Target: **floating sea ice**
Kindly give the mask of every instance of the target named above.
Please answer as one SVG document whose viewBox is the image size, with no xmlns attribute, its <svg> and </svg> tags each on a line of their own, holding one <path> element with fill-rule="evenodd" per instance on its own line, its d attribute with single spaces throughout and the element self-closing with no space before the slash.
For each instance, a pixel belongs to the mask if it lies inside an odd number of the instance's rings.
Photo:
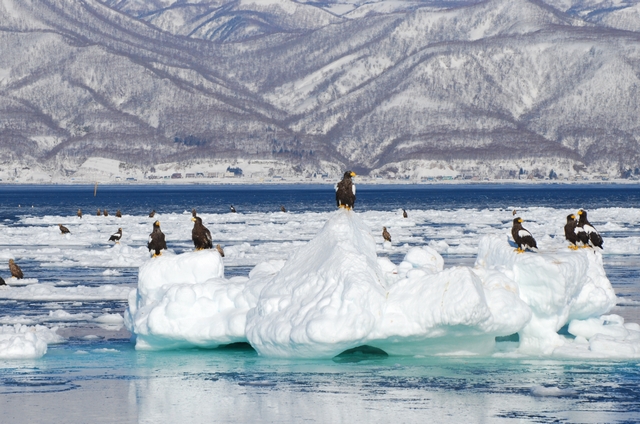
<svg viewBox="0 0 640 424">
<path fill-rule="evenodd" d="M 490 354 L 495 345 L 495 337 L 519 333 L 521 354 L 547 355 L 572 343 L 556 332 L 571 320 L 586 320 L 607 313 L 615 304 L 615 295 L 604 273 L 601 254 L 590 249 L 575 251 L 551 249 L 545 253 L 517 255 L 504 236 L 488 236 L 481 238 L 475 267 L 444 268 L 444 261 L 438 252 L 429 246 L 410 248 L 402 262 L 397 266 L 388 259 L 376 257 L 376 242 L 369 229 L 354 211 L 339 210 L 333 214 L 319 233 L 287 260 L 274 260 L 258 264 L 247 277 L 224 279 L 221 258 L 213 251 L 190 252 L 182 255 L 168 255 L 149 260 L 140 269 L 138 291 L 132 291 L 124 322 L 136 336 L 136 349 L 167 349 L 192 346 L 213 347 L 231 342 L 247 341 L 262 355 L 276 357 L 304 357 L 327 358 L 364 344 L 382 349 L 391 354 L 428 355 Z M 604 334 L 575 337 L 575 346 L 602 346 Z M 634 337 L 635 326 L 625 324 L 627 340 Z"/>
<path fill-rule="evenodd" d="M 0 326 L 0 359 L 30 359 L 43 357 L 47 350 L 48 344 L 60 343 L 64 340 L 56 333 L 57 327 L 51 329 L 39 325 L 32 327 L 19 324 L 11 326 Z"/>
<path fill-rule="evenodd" d="M 167 349 L 192 346 L 211 347 L 246 340 L 244 329 L 246 314 L 250 307 L 246 299 L 253 299 L 253 305 L 261 288 L 253 293 L 247 285 L 248 278 L 238 277 L 227 280 L 223 278 L 223 264 L 220 256 L 216 250 L 203 250 L 196 252 L 190 252 L 179 255 L 163 256 L 151 259 L 140 268 L 137 292 L 133 292 L 129 300 L 129 307 L 125 312 L 125 324 L 136 336 L 136 349 Z M 270 279 L 273 274 L 264 268 L 280 269 L 281 265 L 259 265 L 253 270 L 254 286 L 267 275 Z"/>
<path fill-rule="evenodd" d="M 531 319 L 518 331 L 520 340 L 519 352 L 531 354 L 552 354 L 555 348 L 563 345 L 566 341 L 557 332 L 572 319 L 585 319 L 591 317 L 597 317 L 608 312 L 616 303 L 616 297 L 612 287 L 604 272 L 601 253 L 592 249 L 584 249 L 573 251 L 566 249 L 536 253 L 516 254 L 503 237 L 488 236 L 481 239 L 475 269 L 494 270 L 500 272 L 512 280 L 517 286 L 520 299 L 526 303 L 532 312 Z"/>
<path fill-rule="evenodd" d="M 62 301 L 75 300 L 79 301 L 88 300 L 125 300 L 129 298 L 129 292 L 132 291 L 131 287 L 117 285 L 104 285 L 97 287 L 78 286 L 66 287 L 57 287 L 56 285 L 47 283 L 43 283 L 20 287 L 15 287 L 5 290 L 0 290 L 0 299 L 26 300 L 45 301 Z"/>
<path fill-rule="evenodd" d="M 263 289 L 256 305 L 248 312 L 246 331 L 249 342 L 261 355 L 283 357 L 332 357 L 347 349 L 364 344 L 382 318 L 387 292 L 384 273 L 379 267 L 376 255 L 376 243 L 367 226 L 354 212 L 342 209 L 334 213 L 317 236 L 295 253 L 287 262 L 282 269 Z"/>
</svg>

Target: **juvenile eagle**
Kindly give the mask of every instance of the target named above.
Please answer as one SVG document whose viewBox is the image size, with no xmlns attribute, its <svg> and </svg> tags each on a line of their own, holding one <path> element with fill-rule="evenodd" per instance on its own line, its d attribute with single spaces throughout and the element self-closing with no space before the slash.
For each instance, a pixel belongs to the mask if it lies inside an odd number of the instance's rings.
<svg viewBox="0 0 640 424">
<path fill-rule="evenodd" d="M 155 216 L 156 212 L 157 211 L 153 210 L 149 213 L 149 217 L 152 218 Z"/>
<path fill-rule="evenodd" d="M 284 205 L 281 205 L 280 208 L 281 212 L 282 212 L 286 213 L 287 211 Z"/>
<path fill-rule="evenodd" d="M 578 222 L 577 227 L 582 228 L 586 233 L 588 240 L 588 245 L 592 247 L 598 247 L 603 250 L 603 240 L 598 232 L 589 222 L 587 218 L 587 212 L 582 209 L 578 211 L 579 218 Z"/>
<path fill-rule="evenodd" d="M 60 230 L 62 234 L 69 234 L 70 232 L 70 230 L 66 227 L 61 224 L 58 224 Z"/>
<path fill-rule="evenodd" d="M 533 251 L 537 251 L 537 245 L 535 240 L 529 231 L 523 228 L 524 227 L 520 224 L 524 221 L 519 217 L 513 219 L 512 236 L 518 247 L 516 251 L 519 253 L 523 253 L 528 249 Z"/>
<path fill-rule="evenodd" d="M 122 228 L 118 228 L 118 231 L 110 236 L 109 240 L 107 241 L 113 241 L 118 244 L 122 236 Z"/>
<path fill-rule="evenodd" d="M 104 209 L 103 214 L 105 217 L 109 216 L 109 214 L 107 210 L 108 209 Z"/>
<path fill-rule="evenodd" d="M 98 209 L 96 215 L 97 216 L 101 216 L 102 214 L 102 213 L 101 209 Z"/>
<path fill-rule="evenodd" d="M 122 216 L 121 211 L 118 209 L 115 215 L 117 218 L 121 218 Z"/>
<path fill-rule="evenodd" d="M 83 214 L 81 209 L 78 209 L 77 214 L 78 217 L 81 218 L 82 218 Z"/>
<path fill-rule="evenodd" d="M 346 171 L 343 176 L 343 178 L 340 182 L 336 184 L 335 188 L 336 192 L 336 198 L 337 206 L 340 208 L 353 209 L 356 198 L 356 189 L 355 185 L 352 181 L 352 177 L 356 176 L 356 173 L 352 171 Z"/>
<path fill-rule="evenodd" d="M 217 244 L 216 247 L 216 249 L 219 253 L 221 257 L 224 257 L 225 256 L 223 248 L 219 245 L 221 244 Z"/>
<path fill-rule="evenodd" d="M 154 252 L 152 257 L 161 256 L 161 251 L 167 249 L 164 233 L 160 230 L 160 222 L 156 220 L 153 225 L 153 230 L 149 237 L 147 246 L 150 252 Z"/>
<path fill-rule="evenodd" d="M 385 241 L 391 242 L 391 236 L 389 232 L 388 232 L 386 227 L 383 227 L 382 235 Z"/>
<path fill-rule="evenodd" d="M 14 277 L 17 279 L 22 279 L 24 276 L 22 271 L 20 267 L 15 263 L 13 259 L 9 259 L 9 267 L 12 277 Z"/>
<path fill-rule="evenodd" d="M 210 249 L 213 248 L 212 239 L 210 231 L 202 224 L 202 219 L 196 216 L 191 218 L 192 221 L 194 221 L 194 226 L 192 230 L 192 239 L 196 250 Z"/>
</svg>

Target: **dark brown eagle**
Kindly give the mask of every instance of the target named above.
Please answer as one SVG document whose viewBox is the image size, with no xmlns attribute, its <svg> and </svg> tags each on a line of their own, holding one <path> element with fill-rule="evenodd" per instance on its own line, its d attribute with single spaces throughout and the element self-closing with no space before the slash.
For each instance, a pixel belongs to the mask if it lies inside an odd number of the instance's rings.
<svg viewBox="0 0 640 424">
<path fill-rule="evenodd" d="M 117 218 L 121 218 L 122 216 L 121 211 L 118 209 L 115 215 Z"/>
<path fill-rule="evenodd" d="M 153 211 L 149 213 L 149 217 L 152 218 L 155 216 L 156 212 L 155 210 L 151 210 Z"/>
<path fill-rule="evenodd" d="M 569 248 L 573 250 L 577 250 L 579 241 L 576 230 L 577 222 L 574 214 L 567 215 L 567 221 L 564 227 L 565 238 L 570 242 Z"/>
<path fill-rule="evenodd" d="M 102 213 L 101 209 L 98 209 L 96 215 L 97 216 L 101 216 L 102 214 Z"/>
<path fill-rule="evenodd" d="M 149 237 L 147 246 L 150 252 L 154 252 L 152 257 L 161 256 L 161 251 L 167 249 L 164 233 L 160 229 L 160 221 L 155 221 L 153 225 L 153 230 Z"/>
<path fill-rule="evenodd" d="M 352 181 L 352 177 L 356 176 L 356 173 L 352 171 L 346 171 L 343 176 L 343 179 L 337 184 L 335 188 L 336 192 L 336 198 L 337 206 L 340 208 L 353 209 L 356 198 L 356 189 L 355 185 Z"/>
<path fill-rule="evenodd" d="M 14 277 L 17 279 L 22 279 L 24 276 L 22 271 L 19 266 L 15 263 L 13 259 L 9 259 L 9 267 L 12 277 Z"/>
<path fill-rule="evenodd" d="M 217 244 L 216 247 L 216 249 L 219 253 L 221 257 L 224 257 L 225 256 L 223 248 L 219 245 L 221 244 Z"/>
<path fill-rule="evenodd" d="M 194 226 L 192 230 L 192 239 L 196 250 L 210 249 L 213 248 L 212 239 L 210 231 L 202 224 L 202 218 L 195 216 L 197 217 L 192 217 L 192 221 L 194 221 Z"/>
<path fill-rule="evenodd" d="M 281 205 L 280 208 L 281 212 L 282 212 L 286 213 L 287 211 L 284 205 Z"/>
<path fill-rule="evenodd" d="M 78 209 L 77 214 L 78 217 L 81 218 L 82 218 L 83 214 L 81 209 Z"/>
<path fill-rule="evenodd" d="M 104 209 L 103 214 L 105 217 L 109 216 L 109 214 L 107 210 L 108 209 Z"/>
<path fill-rule="evenodd" d="M 60 230 L 62 234 L 69 234 L 70 232 L 70 230 L 66 227 L 61 224 L 58 224 Z"/>
<path fill-rule="evenodd" d="M 405 209 L 403 209 L 403 218 L 408 218 L 408 215 Z"/>
</svg>

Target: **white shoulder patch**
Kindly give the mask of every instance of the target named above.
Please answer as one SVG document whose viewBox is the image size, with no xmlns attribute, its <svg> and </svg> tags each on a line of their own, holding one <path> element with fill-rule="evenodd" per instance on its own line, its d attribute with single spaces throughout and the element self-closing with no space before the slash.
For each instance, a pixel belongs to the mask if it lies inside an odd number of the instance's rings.
<svg viewBox="0 0 640 424">
<path fill-rule="evenodd" d="M 352 184 L 352 191 L 355 196 L 356 193 L 356 188 L 355 184 Z"/>
<path fill-rule="evenodd" d="M 338 183 L 337 185 L 336 183 L 334 187 L 336 192 L 338 191 Z"/>
<path fill-rule="evenodd" d="M 529 231 L 522 229 L 523 230 L 519 230 L 518 233 L 519 237 L 531 236 L 531 233 Z"/>
</svg>

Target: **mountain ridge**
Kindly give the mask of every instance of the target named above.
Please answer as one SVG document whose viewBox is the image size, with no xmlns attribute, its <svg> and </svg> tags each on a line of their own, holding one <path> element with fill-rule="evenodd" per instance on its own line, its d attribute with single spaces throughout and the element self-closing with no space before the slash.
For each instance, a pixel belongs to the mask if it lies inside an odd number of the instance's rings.
<svg viewBox="0 0 640 424">
<path fill-rule="evenodd" d="M 574 2 L 573 9 L 548 1 L 425 2 L 423 7 L 396 1 L 388 14 L 383 1 L 368 5 L 377 12 L 356 17 L 357 4 L 344 15 L 334 14 L 341 2 L 307 3 L 282 0 L 270 2 L 202 1 L 191 4 L 203 19 L 213 13 L 254 14 L 275 29 L 243 39 L 247 26 L 228 27 L 228 22 L 209 20 L 210 28 L 239 33 L 237 39 L 212 39 L 175 27 L 172 33 L 145 18 L 178 8 L 175 2 L 149 2 L 144 17 L 128 2 L 81 0 L 71 3 L 59 0 L 0 1 L 0 37 L 5 53 L 0 60 L 0 166 L 17 162 L 39 166 L 53 174 L 72 175 L 90 157 L 112 158 L 145 171 L 156 164 L 173 162 L 268 159 L 290 164 L 293 173 L 318 173 L 348 167 L 373 175 L 404 161 L 470 161 L 538 160 L 540 170 L 558 159 L 567 160 L 566 174 L 578 175 L 574 168 L 621 174 L 640 166 L 640 131 L 637 118 L 640 107 L 640 32 L 603 25 L 604 17 L 594 18 L 599 3 Z M 327 19 L 304 20 L 317 13 Z"/>
</svg>

